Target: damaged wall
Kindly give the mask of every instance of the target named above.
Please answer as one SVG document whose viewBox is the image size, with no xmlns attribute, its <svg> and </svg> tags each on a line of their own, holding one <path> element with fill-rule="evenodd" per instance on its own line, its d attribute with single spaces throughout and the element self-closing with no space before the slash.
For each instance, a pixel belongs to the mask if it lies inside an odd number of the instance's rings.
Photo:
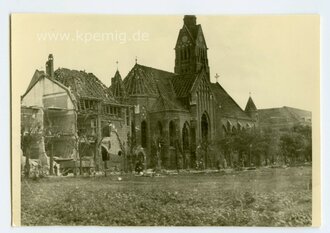
<svg viewBox="0 0 330 233">
<path fill-rule="evenodd" d="M 44 125 L 46 133 L 47 153 L 49 156 L 52 155 L 56 157 L 67 158 L 75 158 L 77 146 L 76 125 L 76 118 L 75 111 L 71 110 L 59 109 L 46 109 L 44 116 Z"/>
<path fill-rule="evenodd" d="M 31 152 L 31 156 L 36 159 L 48 160 L 48 156 L 52 155 L 58 157 L 68 158 L 71 157 L 75 158 L 77 155 L 76 149 L 77 133 L 75 105 L 73 101 L 74 99 L 68 90 L 60 84 L 44 76 L 39 79 L 23 96 L 21 102 L 22 130 L 27 127 L 27 124 L 39 124 L 42 129 L 40 132 L 41 136 L 39 142 L 32 144 L 33 152 Z"/>
</svg>

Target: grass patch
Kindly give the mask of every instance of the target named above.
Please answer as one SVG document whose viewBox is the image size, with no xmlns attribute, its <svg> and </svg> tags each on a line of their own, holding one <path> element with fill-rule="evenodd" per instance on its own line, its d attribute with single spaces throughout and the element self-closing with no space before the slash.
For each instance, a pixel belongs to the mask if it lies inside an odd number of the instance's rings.
<svg viewBox="0 0 330 233">
<path fill-rule="evenodd" d="M 113 226 L 248 226 L 311 226 L 312 206 L 312 191 L 308 189 L 311 176 L 311 167 L 303 168 L 273 169 L 265 169 L 227 174 L 180 174 L 175 176 L 157 177 L 137 177 L 130 175 L 122 175 L 122 181 L 118 181 L 116 176 L 87 178 L 81 177 L 60 177 L 46 178 L 36 181 L 29 180 L 22 181 L 22 225 L 90 225 Z"/>
</svg>

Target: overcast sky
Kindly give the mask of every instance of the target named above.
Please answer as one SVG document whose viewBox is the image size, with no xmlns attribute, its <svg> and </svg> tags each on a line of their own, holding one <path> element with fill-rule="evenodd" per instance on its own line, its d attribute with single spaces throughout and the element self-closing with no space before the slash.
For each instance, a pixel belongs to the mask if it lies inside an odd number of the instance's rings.
<svg viewBox="0 0 330 233">
<path fill-rule="evenodd" d="M 217 72 L 220 76 L 219 82 L 244 110 L 250 91 L 257 108 L 266 108 L 288 106 L 311 110 L 318 100 L 319 76 L 319 17 L 304 15 L 296 16 L 197 16 L 197 23 L 201 24 L 208 47 L 208 56 L 212 82 L 216 81 L 214 77 Z M 174 49 L 179 30 L 183 24 L 183 16 L 118 16 L 96 15 L 14 15 L 12 19 L 12 64 L 13 86 L 20 94 L 24 93 L 36 69 L 45 69 L 45 63 L 50 52 L 54 55 L 55 68 L 61 67 L 80 70 L 93 73 L 108 86 L 117 68 L 116 60 L 123 79 L 135 63 L 136 56 L 138 63 L 144 65 L 173 72 L 174 68 Z"/>
</svg>

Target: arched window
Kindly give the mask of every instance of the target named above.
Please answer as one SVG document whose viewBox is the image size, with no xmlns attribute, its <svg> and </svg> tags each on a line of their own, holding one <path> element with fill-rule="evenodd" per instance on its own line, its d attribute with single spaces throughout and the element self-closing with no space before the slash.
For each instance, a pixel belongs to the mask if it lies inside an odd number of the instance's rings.
<svg viewBox="0 0 330 233">
<path fill-rule="evenodd" d="M 133 141 L 131 141 L 132 145 L 135 145 L 136 141 L 136 134 L 135 123 L 133 120 L 131 123 L 131 132 L 132 136 L 131 140 Z"/>
<path fill-rule="evenodd" d="M 147 146 L 147 125 L 146 121 L 142 121 L 141 124 L 141 146 L 144 148 L 148 147 Z"/>
<path fill-rule="evenodd" d="M 228 133 L 231 132 L 231 124 L 228 120 L 227 122 L 227 131 Z"/>
<path fill-rule="evenodd" d="M 185 122 L 182 130 L 182 136 L 183 150 L 187 151 L 188 149 L 189 151 L 189 126 L 187 122 Z"/>
<path fill-rule="evenodd" d="M 157 126 L 157 128 L 158 132 L 157 132 L 159 136 L 162 136 L 163 134 L 163 129 L 162 125 L 160 121 L 158 121 Z"/>
<path fill-rule="evenodd" d="M 227 129 L 225 125 L 222 125 L 223 135 L 224 137 L 227 133 Z"/>
<path fill-rule="evenodd" d="M 175 139 L 176 135 L 176 130 L 175 123 L 172 121 L 170 121 L 169 126 L 169 138 L 170 146 L 174 146 Z"/>
<path fill-rule="evenodd" d="M 237 126 L 238 131 L 242 130 L 241 129 L 241 125 L 238 121 Z"/>
</svg>

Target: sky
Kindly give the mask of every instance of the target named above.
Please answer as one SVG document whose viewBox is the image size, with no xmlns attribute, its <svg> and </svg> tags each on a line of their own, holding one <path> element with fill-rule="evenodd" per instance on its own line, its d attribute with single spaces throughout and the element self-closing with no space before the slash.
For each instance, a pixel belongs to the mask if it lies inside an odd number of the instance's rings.
<svg viewBox="0 0 330 233">
<path fill-rule="evenodd" d="M 258 109 L 286 106 L 312 110 L 319 101 L 319 44 L 319 17 L 315 15 L 231 16 L 197 15 L 197 23 L 201 24 L 208 48 L 208 55 L 211 77 L 211 81 L 215 82 L 215 74 L 219 75 L 218 81 L 244 110 L 250 92 Z M 118 68 L 123 79 L 136 63 L 173 72 L 175 57 L 174 49 L 179 31 L 183 24 L 183 15 L 159 16 L 86 15 L 40 14 L 12 14 L 11 23 L 12 86 L 18 94 L 23 95 L 36 69 L 44 70 L 48 54 L 53 53 L 55 69 L 60 67 L 85 71 L 93 73 L 104 83 L 109 86 L 113 76 Z"/>
</svg>

